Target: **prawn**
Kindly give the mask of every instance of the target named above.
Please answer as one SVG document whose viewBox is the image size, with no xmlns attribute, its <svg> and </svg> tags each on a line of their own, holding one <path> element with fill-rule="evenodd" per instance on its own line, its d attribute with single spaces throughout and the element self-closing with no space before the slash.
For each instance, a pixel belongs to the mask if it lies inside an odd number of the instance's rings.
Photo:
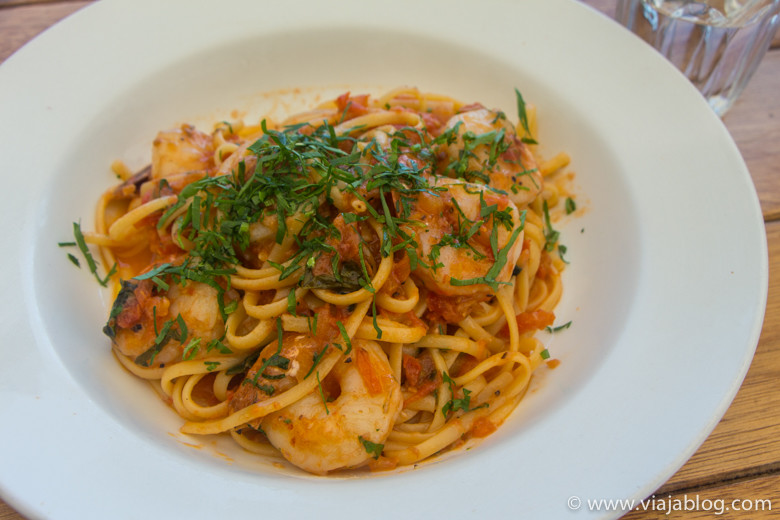
<svg viewBox="0 0 780 520">
<path fill-rule="evenodd" d="M 183 125 L 177 129 L 159 132 L 153 143 L 152 151 L 151 178 L 156 181 L 189 172 L 198 171 L 211 171 L 215 166 L 213 161 L 214 149 L 213 139 L 210 135 L 199 131 L 190 125 Z"/>
<path fill-rule="evenodd" d="M 497 189 L 506 192 L 517 208 L 521 209 L 529 205 L 542 190 L 543 180 L 536 161 L 528 146 L 518 138 L 515 127 L 508 121 L 503 113 L 481 108 L 456 114 L 447 121 L 443 130 L 456 132 L 457 138 L 449 144 L 443 146 L 443 150 L 451 165 L 461 163 L 462 175 L 468 180 L 480 179 Z"/>
<path fill-rule="evenodd" d="M 261 426 L 271 444 L 277 448 L 289 462 L 309 472 L 322 475 L 336 469 L 360 467 L 373 456 L 377 458 L 401 409 L 402 399 L 400 384 L 394 376 L 386 354 L 376 342 L 365 340 L 353 340 L 353 350 L 336 365 L 315 391 L 289 406 L 262 419 Z"/>
<path fill-rule="evenodd" d="M 114 302 L 108 323 L 103 330 L 111 339 L 118 352 L 134 360 L 136 364 L 149 367 L 160 367 L 190 355 L 194 358 L 207 349 L 198 349 L 185 354 L 186 345 L 206 344 L 223 336 L 225 328 L 219 309 L 218 290 L 204 283 L 190 281 L 185 285 L 172 284 L 165 292 L 149 280 L 124 281 Z"/>
<path fill-rule="evenodd" d="M 431 190 L 418 194 L 412 204 L 408 220 L 402 227 L 407 234 L 415 238 L 418 263 L 413 273 L 430 291 L 443 296 L 472 296 L 476 298 L 496 292 L 490 285 L 509 281 L 522 249 L 523 236 L 521 215 L 514 203 L 505 195 L 485 186 L 442 177 L 430 178 Z M 483 283 L 455 284 L 456 279 L 461 281 L 482 279 Z"/>
<path fill-rule="evenodd" d="M 107 200 L 131 200 L 128 210 L 159 196 L 179 193 L 187 185 L 211 174 L 216 167 L 213 160 L 214 150 L 213 139 L 209 135 L 199 131 L 190 125 L 182 125 L 180 128 L 159 132 L 153 142 L 152 151 L 152 163 L 125 180 L 110 192 Z"/>
</svg>

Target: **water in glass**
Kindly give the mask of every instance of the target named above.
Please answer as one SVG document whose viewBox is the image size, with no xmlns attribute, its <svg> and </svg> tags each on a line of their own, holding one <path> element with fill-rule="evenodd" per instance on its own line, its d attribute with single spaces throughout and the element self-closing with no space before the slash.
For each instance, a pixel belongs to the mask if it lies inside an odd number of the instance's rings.
<svg viewBox="0 0 780 520">
<path fill-rule="evenodd" d="M 618 0 L 615 18 L 652 45 L 684 73 L 702 93 L 715 111 L 722 116 L 730 108 L 753 74 L 769 46 L 780 21 L 780 0 L 715 0 L 705 1 L 683 0 Z"/>
</svg>

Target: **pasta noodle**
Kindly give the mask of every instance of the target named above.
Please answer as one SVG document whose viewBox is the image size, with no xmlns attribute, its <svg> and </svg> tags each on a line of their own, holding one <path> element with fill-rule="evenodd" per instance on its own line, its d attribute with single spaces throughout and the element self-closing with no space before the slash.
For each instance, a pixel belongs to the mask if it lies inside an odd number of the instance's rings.
<svg viewBox="0 0 780 520">
<path fill-rule="evenodd" d="M 151 165 L 134 175 L 121 161 L 111 166 L 123 182 L 105 193 L 97 203 L 96 230 L 76 237 L 100 250 L 116 295 L 105 330 L 121 364 L 137 377 L 151 381 L 184 421 L 182 432 L 195 435 L 228 434 L 249 453 L 278 454 L 303 470 L 316 474 L 367 466 L 376 470 L 411 464 L 496 430 L 522 398 L 534 373 L 550 357 L 535 333 L 554 324 L 554 309 L 562 294 L 563 249 L 551 224 L 550 211 L 559 211 L 565 193 L 551 180 L 570 160 L 564 152 L 545 162 L 535 157 L 536 111 L 518 94 L 518 124 L 513 126 L 505 112 L 403 87 L 377 97 L 346 94 L 279 124 L 219 123 L 209 135 L 188 125 L 158 134 L 153 144 Z"/>
</svg>

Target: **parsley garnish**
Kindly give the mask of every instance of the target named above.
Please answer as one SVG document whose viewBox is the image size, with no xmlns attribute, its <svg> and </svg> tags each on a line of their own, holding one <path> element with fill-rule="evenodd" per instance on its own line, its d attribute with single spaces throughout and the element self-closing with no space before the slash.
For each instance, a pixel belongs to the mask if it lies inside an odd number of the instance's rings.
<svg viewBox="0 0 780 520">
<path fill-rule="evenodd" d="M 520 92 L 517 88 L 515 88 L 516 98 L 517 103 L 518 117 L 519 121 L 527 135 L 522 138 L 522 142 L 529 144 L 539 144 L 531 137 L 526 109 L 526 105 Z"/>
<path fill-rule="evenodd" d="M 348 355 L 352 350 L 352 344 L 348 334 L 342 322 L 338 320 L 336 323 L 342 337 L 348 349 L 345 351 L 345 355 Z"/>
<path fill-rule="evenodd" d="M 570 321 L 562 325 L 556 327 L 546 326 L 545 330 L 550 333 L 556 333 L 569 328 L 571 326 L 572 322 L 573 321 Z"/>
<path fill-rule="evenodd" d="M 239 374 L 245 372 L 251 368 L 255 363 L 261 354 L 261 350 L 259 349 L 245 358 L 241 363 L 227 370 L 226 373 L 228 375 L 234 375 Z"/>
<path fill-rule="evenodd" d="M 549 252 L 552 251 L 559 238 L 560 233 L 553 228 L 552 225 L 549 213 L 548 205 L 546 199 L 543 202 L 543 214 L 545 225 L 544 233 L 545 241 L 544 249 Z"/>
<path fill-rule="evenodd" d="M 331 344 L 325 344 L 325 345 L 320 352 L 314 354 L 312 360 L 312 366 L 303 379 L 307 379 L 314 370 L 319 363 L 321 361 L 330 345 Z"/>
<path fill-rule="evenodd" d="M 198 337 L 190 341 L 184 349 L 182 355 L 182 360 L 191 360 L 197 355 L 202 338 Z"/>
<path fill-rule="evenodd" d="M 497 278 L 506 263 L 509 251 L 523 229 L 523 226 L 516 227 L 507 243 L 495 256 L 495 261 L 484 277 L 475 278 L 462 280 L 454 278 L 450 278 L 450 284 L 454 286 L 461 286 L 478 284 L 482 283 L 490 286 L 492 290 L 497 291 L 499 284 L 504 284 L 508 282 L 499 282 Z M 497 246 L 494 244 L 493 233 L 491 236 L 491 245 L 494 250 L 495 255 Z M 492 231 L 495 233 L 495 226 Z"/>
<path fill-rule="evenodd" d="M 366 452 L 370 455 L 376 460 L 381 455 L 384 448 L 384 444 L 380 444 L 372 442 L 366 439 L 359 435 L 358 438 L 362 444 Z"/>
<path fill-rule="evenodd" d="M 566 254 L 567 250 L 566 246 L 558 243 L 560 232 L 554 229 L 551 222 L 547 201 L 543 201 L 543 213 L 545 225 L 544 233 L 545 239 L 545 244 L 544 249 L 549 252 L 553 251 L 557 244 L 560 259 L 564 262 L 569 263 L 562 257 Z"/>
<path fill-rule="evenodd" d="M 275 367 L 283 371 L 289 370 L 290 359 L 280 354 L 283 344 L 283 331 L 280 317 L 277 317 L 276 323 L 277 331 L 277 351 L 267 359 L 264 359 L 263 362 L 252 378 L 248 378 L 244 380 L 243 384 L 251 384 L 268 395 L 272 395 L 276 389 L 272 386 L 258 383 L 258 378 L 261 377 L 267 380 L 276 380 L 284 378 L 286 374 L 265 374 L 266 368 Z"/>
<path fill-rule="evenodd" d="M 565 198 L 565 209 L 567 216 L 575 211 L 576 211 L 576 204 L 574 200 L 570 197 Z"/>
<path fill-rule="evenodd" d="M 294 288 L 291 288 L 288 294 L 287 299 L 287 312 L 294 316 L 297 316 L 296 312 L 297 300 L 296 302 L 295 292 Z"/>
<path fill-rule="evenodd" d="M 453 396 L 442 408 L 442 412 L 445 417 L 451 412 L 454 412 L 458 410 L 462 410 L 466 412 L 489 406 L 489 403 L 484 403 L 478 407 L 470 408 L 470 397 L 471 391 L 467 389 L 463 388 L 464 397 L 459 399 L 455 398 L 454 382 L 446 372 L 442 372 L 443 381 L 449 385 L 450 391 Z"/>
<path fill-rule="evenodd" d="M 115 263 L 105 277 L 101 278 L 98 272 L 97 264 L 87 245 L 81 229 L 80 222 L 73 222 L 73 229 L 75 242 L 61 242 L 57 244 L 61 247 L 65 247 L 77 245 L 87 263 L 90 271 L 95 277 L 101 286 L 107 287 L 108 281 L 116 272 L 117 266 Z M 78 260 L 73 254 L 68 254 L 68 259 L 78 267 L 81 267 Z"/>
<path fill-rule="evenodd" d="M 320 379 L 319 373 L 317 370 L 316 375 L 316 377 L 317 381 L 319 394 L 323 403 L 324 407 L 325 407 L 326 415 L 329 415 L 329 410 L 327 406 L 327 402 L 322 386 Z"/>
<path fill-rule="evenodd" d="M 156 306 L 153 309 L 153 321 L 155 328 L 156 337 L 152 346 L 144 352 L 135 358 L 134 362 L 140 366 L 149 367 L 153 365 L 155 358 L 169 342 L 170 340 L 174 340 L 184 344 L 188 336 L 188 328 L 180 313 L 176 318 L 168 320 L 163 324 L 162 328 L 158 331 L 157 327 Z"/>
<path fill-rule="evenodd" d="M 104 334 L 113 339 L 116 337 L 116 319 L 123 310 L 125 305 L 130 297 L 134 296 L 134 292 L 137 286 L 135 283 L 123 280 L 121 283 L 121 288 L 114 301 L 111 309 L 107 323 L 103 329 Z"/>
</svg>

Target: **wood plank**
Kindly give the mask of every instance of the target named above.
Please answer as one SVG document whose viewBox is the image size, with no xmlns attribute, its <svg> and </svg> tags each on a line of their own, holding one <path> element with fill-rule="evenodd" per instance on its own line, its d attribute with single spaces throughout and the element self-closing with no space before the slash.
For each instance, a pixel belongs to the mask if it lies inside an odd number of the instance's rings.
<svg viewBox="0 0 780 520">
<path fill-rule="evenodd" d="M 683 517 L 687 520 L 711 520 L 715 518 L 742 519 L 759 519 L 778 518 L 780 507 L 778 492 L 780 488 L 780 474 L 771 474 L 762 477 L 732 481 L 705 488 L 674 493 L 657 493 L 646 502 L 649 512 L 640 507 L 622 517 L 623 520 L 640 520 L 678 518 Z M 673 509 L 669 515 L 668 510 L 673 507 L 682 507 L 682 511 Z M 653 506 L 656 510 L 652 511 Z"/>
<path fill-rule="evenodd" d="M 0 500 L 0 520 L 25 520 L 25 517 L 24 517 L 4 502 Z"/>
<path fill-rule="evenodd" d="M 19 7 L 0 8 L 0 62 L 4 61 L 14 52 L 45 29 L 67 16 L 91 3 L 90 1 L 82 0 L 80 1 L 30 5 Z"/>
<path fill-rule="evenodd" d="M 732 108 L 724 117 L 724 122 L 745 159 L 758 192 L 763 214 L 766 220 L 780 219 L 780 160 L 780 98 L 777 94 L 780 86 L 780 48 L 768 52 L 752 79 Z"/>
<path fill-rule="evenodd" d="M 75 0 L 0 0 L 0 9 L 5 8 L 12 7 L 27 6 L 39 4 L 69 3 L 73 2 Z"/>
</svg>

